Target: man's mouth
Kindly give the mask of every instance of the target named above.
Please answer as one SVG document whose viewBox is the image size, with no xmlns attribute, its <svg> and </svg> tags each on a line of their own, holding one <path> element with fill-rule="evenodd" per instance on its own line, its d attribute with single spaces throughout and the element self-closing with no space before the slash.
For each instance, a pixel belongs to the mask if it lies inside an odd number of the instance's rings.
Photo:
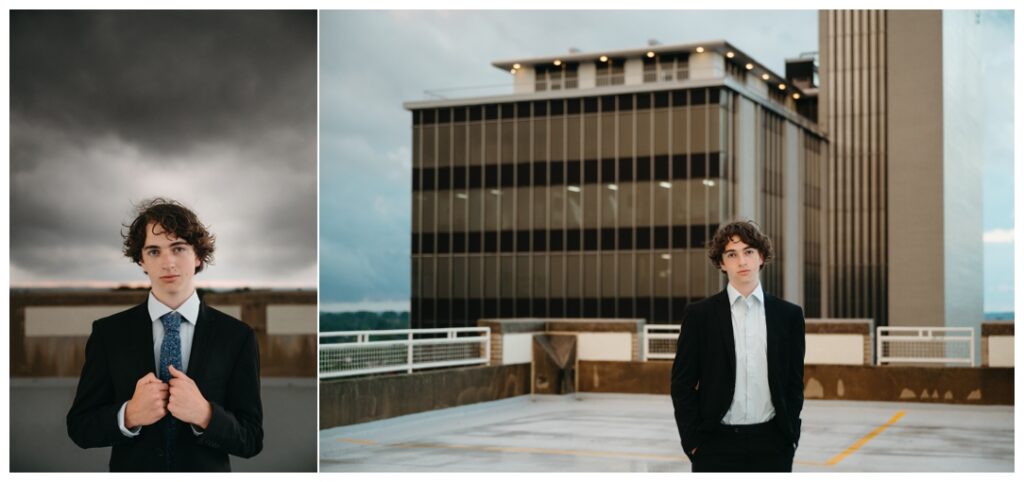
<svg viewBox="0 0 1024 482">
<path fill-rule="evenodd" d="M 179 276 L 180 275 L 164 275 L 166 276 L 162 276 L 159 278 L 163 281 L 168 282 L 176 280 Z"/>
</svg>

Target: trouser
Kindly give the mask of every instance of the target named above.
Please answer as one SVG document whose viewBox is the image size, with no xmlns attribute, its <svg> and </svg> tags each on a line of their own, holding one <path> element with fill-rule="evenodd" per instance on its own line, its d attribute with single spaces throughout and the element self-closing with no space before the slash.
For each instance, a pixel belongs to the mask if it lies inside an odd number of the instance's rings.
<svg viewBox="0 0 1024 482">
<path fill-rule="evenodd" d="M 749 425 L 722 425 L 715 430 L 707 434 L 692 459 L 692 472 L 792 472 L 792 466 L 794 451 L 792 444 L 773 420 L 765 423 Z"/>
</svg>

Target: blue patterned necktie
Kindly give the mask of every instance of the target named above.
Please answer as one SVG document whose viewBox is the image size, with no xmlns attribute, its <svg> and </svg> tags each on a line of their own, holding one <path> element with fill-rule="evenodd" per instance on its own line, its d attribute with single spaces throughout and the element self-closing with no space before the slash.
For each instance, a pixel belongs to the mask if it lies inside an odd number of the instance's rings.
<svg viewBox="0 0 1024 482">
<path fill-rule="evenodd" d="M 160 365 L 158 369 L 160 379 L 166 384 L 172 378 L 168 366 L 173 365 L 177 370 L 182 370 L 180 331 L 180 326 L 182 319 L 180 314 L 173 311 L 164 315 L 160 318 L 164 329 L 164 334 L 160 350 Z M 175 431 L 177 427 L 177 421 L 173 416 L 167 415 L 165 423 L 165 453 L 168 471 L 171 467 L 171 461 Z"/>
</svg>

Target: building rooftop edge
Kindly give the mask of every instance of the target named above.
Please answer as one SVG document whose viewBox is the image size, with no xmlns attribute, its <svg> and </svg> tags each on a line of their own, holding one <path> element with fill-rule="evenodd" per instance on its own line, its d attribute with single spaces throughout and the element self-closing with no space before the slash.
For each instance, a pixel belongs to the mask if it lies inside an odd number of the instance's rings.
<svg viewBox="0 0 1024 482">
<path fill-rule="evenodd" d="M 613 86 L 532 93 L 450 99 L 411 101 L 403 102 L 402 107 L 407 110 L 469 106 L 473 105 L 587 97 L 633 93 L 665 91 L 694 88 L 719 86 L 728 88 L 769 109 L 825 139 L 825 133 L 818 124 L 803 118 L 798 114 L 771 103 L 763 96 L 753 94 L 751 90 L 728 77 L 670 83 L 619 85 Z"/>
<path fill-rule="evenodd" d="M 732 60 L 738 63 L 751 63 L 758 69 L 768 73 L 774 78 L 786 79 L 784 75 L 780 75 L 766 67 L 755 59 L 724 39 L 716 39 L 707 41 L 648 46 L 640 48 L 589 52 L 569 53 L 562 55 L 546 56 L 493 61 L 492 66 L 507 71 L 511 70 L 516 64 L 527 65 L 534 65 L 551 63 L 558 59 L 564 62 L 575 62 L 598 61 L 601 56 L 618 57 L 641 57 L 648 52 L 660 53 L 664 54 L 685 51 L 691 52 L 700 47 L 716 51 L 724 55 L 726 51 L 731 51 L 736 55 Z"/>
</svg>

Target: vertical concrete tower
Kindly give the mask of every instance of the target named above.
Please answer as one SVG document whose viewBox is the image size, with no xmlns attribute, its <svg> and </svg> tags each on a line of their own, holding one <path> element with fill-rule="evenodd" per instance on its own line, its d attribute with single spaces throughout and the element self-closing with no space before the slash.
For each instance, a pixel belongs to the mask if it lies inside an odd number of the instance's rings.
<svg viewBox="0 0 1024 482">
<path fill-rule="evenodd" d="M 819 100 L 819 125 L 829 139 L 829 161 L 827 170 L 823 315 L 833 317 L 870 317 L 883 326 L 964 326 L 983 318 L 981 196 L 981 159 L 980 38 L 976 13 L 968 11 L 822 11 L 819 16 L 821 86 Z"/>
</svg>

